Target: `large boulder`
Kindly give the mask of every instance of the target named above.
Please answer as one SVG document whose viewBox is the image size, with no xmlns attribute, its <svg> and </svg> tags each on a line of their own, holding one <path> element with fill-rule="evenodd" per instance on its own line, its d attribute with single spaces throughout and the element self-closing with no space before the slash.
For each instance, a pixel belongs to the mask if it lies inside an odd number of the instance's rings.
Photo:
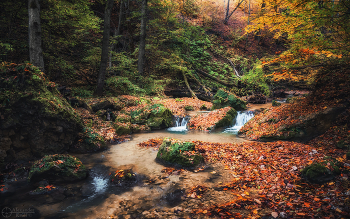
<svg viewBox="0 0 350 219">
<path fill-rule="evenodd" d="M 88 127 L 84 127 L 81 133 L 79 133 L 78 138 L 79 138 L 77 142 L 70 150 L 72 152 L 81 153 L 94 152 L 105 149 L 106 148 L 106 144 L 102 136 L 99 134 L 95 132 L 90 128 Z"/>
<path fill-rule="evenodd" d="M 145 125 L 149 127 L 154 130 L 154 129 L 158 129 L 170 127 L 172 124 L 172 112 L 161 104 L 155 104 L 153 105 L 148 105 L 145 107 L 137 110 L 131 111 L 130 116 L 130 120 L 132 124 Z M 118 121 L 122 121 L 128 118 L 125 116 L 120 114 L 117 118 Z"/>
<path fill-rule="evenodd" d="M 237 111 L 235 109 L 231 108 L 225 115 L 222 119 L 217 122 L 214 127 L 217 128 L 226 127 L 232 125 L 234 120 L 235 119 L 237 115 Z"/>
<path fill-rule="evenodd" d="M 58 92 L 54 83 L 49 81 L 39 69 L 29 64 L 2 63 L 0 68 L 0 151 L 4 152 L 0 158 L 0 163 L 4 164 L 10 162 L 21 160 L 28 160 L 41 157 L 47 154 L 61 153 L 68 150 L 75 140 L 77 135 L 83 126 L 79 117 L 71 106 Z"/>
<path fill-rule="evenodd" d="M 237 110 L 242 110 L 247 109 L 247 104 L 246 102 L 242 100 L 234 94 L 230 92 L 226 91 L 222 89 L 219 89 L 215 95 L 212 102 L 213 102 L 213 109 L 217 109 L 222 108 L 229 106 Z"/>
<path fill-rule="evenodd" d="M 204 161 L 204 159 L 202 155 L 195 151 L 195 147 L 194 143 L 190 142 L 185 142 L 178 140 L 170 138 L 164 138 L 164 139 L 161 145 L 157 154 L 157 160 L 173 165 L 187 167 L 192 167 L 196 166 L 202 162 Z"/>
<path fill-rule="evenodd" d="M 123 105 L 123 103 L 117 98 L 116 98 L 110 97 L 112 98 L 108 98 L 102 99 L 98 102 L 90 106 L 94 112 L 96 112 L 100 110 L 109 110 L 107 109 L 114 111 L 118 111 L 122 109 Z"/>
<path fill-rule="evenodd" d="M 170 127 L 172 124 L 172 113 L 169 109 L 165 107 L 161 104 L 154 104 L 149 107 L 150 114 L 147 119 L 147 125 L 152 129 L 158 129 Z"/>
<path fill-rule="evenodd" d="M 70 155 L 60 154 L 56 154 L 54 155 L 47 155 L 42 158 L 34 163 L 31 168 L 29 173 L 28 180 L 31 182 L 38 182 L 43 180 L 47 180 L 57 182 L 66 182 L 75 181 L 87 178 L 87 170 L 78 158 L 74 157 Z"/>
</svg>

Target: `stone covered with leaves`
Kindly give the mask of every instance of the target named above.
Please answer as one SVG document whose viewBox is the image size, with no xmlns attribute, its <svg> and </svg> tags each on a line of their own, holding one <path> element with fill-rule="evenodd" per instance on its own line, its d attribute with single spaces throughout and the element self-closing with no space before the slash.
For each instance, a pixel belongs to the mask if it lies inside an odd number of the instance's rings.
<svg viewBox="0 0 350 219">
<path fill-rule="evenodd" d="M 202 155 L 195 151 L 195 144 L 191 142 L 183 142 L 179 140 L 170 138 L 164 138 L 162 143 L 157 154 L 157 160 L 173 165 L 187 167 L 194 167 L 204 161 L 204 159 Z"/>
<path fill-rule="evenodd" d="M 29 64 L 16 64 L 3 62 L 0 67 L 0 147 L 1 155 L 0 166 L 10 161 L 25 160 L 41 157 L 47 154 L 61 153 L 69 149 L 69 146 L 72 145 L 78 133 L 83 127 L 80 119 L 68 102 L 57 91 L 55 83 L 49 81 L 39 69 Z"/>
<path fill-rule="evenodd" d="M 56 154 L 54 155 L 46 155 L 41 159 L 35 162 L 32 166 L 29 173 L 28 180 L 31 182 L 37 182 L 42 180 L 57 181 L 62 182 L 75 181 L 87 178 L 87 170 L 79 159 L 70 155 L 60 154 Z"/>
<path fill-rule="evenodd" d="M 302 170 L 301 171 L 302 176 L 309 181 L 313 183 L 316 183 L 321 184 L 330 181 L 337 175 L 341 174 L 341 173 L 343 169 L 343 165 L 338 161 L 337 160 L 330 157 L 324 156 L 324 161 L 317 163 L 311 163 L 313 164 L 307 166 Z"/>
<path fill-rule="evenodd" d="M 217 109 L 229 106 L 237 110 L 243 110 L 247 108 L 246 106 L 247 104 L 246 102 L 242 100 L 234 94 L 230 92 L 226 91 L 222 89 L 219 89 L 215 95 L 212 102 L 213 102 L 213 109 Z"/>
<path fill-rule="evenodd" d="M 136 174 L 131 171 L 133 170 L 129 169 L 125 169 L 127 170 L 118 170 L 110 174 L 110 181 L 115 184 L 123 186 L 127 186 L 132 184 L 136 182 Z"/>
<path fill-rule="evenodd" d="M 310 100 L 304 97 L 290 104 L 285 104 L 267 109 L 255 116 L 242 127 L 239 133 L 244 135 L 250 139 L 257 140 L 274 140 L 279 139 L 284 140 L 288 139 L 293 140 L 302 140 L 304 141 L 309 140 L 326 132 L 333 124 L 333 122 L 340 118 L 341 113 L 346 109 L 343 105 L 329 107 L 326 103 L 314 104 L 310 104 Z"/>
</svg>

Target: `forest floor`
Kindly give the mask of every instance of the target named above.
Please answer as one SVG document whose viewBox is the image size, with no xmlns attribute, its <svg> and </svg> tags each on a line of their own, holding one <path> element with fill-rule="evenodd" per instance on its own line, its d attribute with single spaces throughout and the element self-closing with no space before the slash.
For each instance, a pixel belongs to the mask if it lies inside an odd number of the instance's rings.
<svg viewBox="0 0 350 219">
<path fill-rule="evenodd" d="M 229 218 L 345 218 L 350 216 L 350 192 L 349 181 L 350 163 L 347 159 L 345 150 L 338 147 L 339 141 L 349 142 L 350 130 L 346 125 L 334 126 L 322 135 L 306 143 L 301 143 L 290 141 L 227 143 L 217 143 L 198 141 L 194 141 L 197 151 L 205 157 L 205 165 L 193 170 L 169 167 L 165 167 L 161 175 L 148 179 L 145 183 L 150 186 L 165 186 L 169 184 L 169 176 L 175 175 L 183 179 L 180 184 L 181 188 L 173 193 L 168 202 L 176 202 L 175 206 L 167 207 L 149 204 L 155 201 L 146 199 L 142 201 L 131 199 L 120 200 L 118 204 L 113 204 L 112 210 L 108 211 L 110 217 L 133 218 L 210 218 L 214 217 Z M 308 182 L 301 175 L 300 171 L 307 166 L 316 162 L 325 162 L 331 170 L 334 162 L 340 163 L 342 174 L 336 175 L 333 180 L 321 185 Z M 181 98 L 176 100 L 170 99 L 157 100 L 171 109 L 175 114 L 184 116 L 188 113 L 183 107 L 192 105 L 197 111 L 204 103 L 209 107 L 211 103 L 199 101 L 191 98 Z M 307 109 L 313 109 L 309 112 L 303 105 L 304 101 L 300 101 L 293 104 L 284 104 L 284 107 L 290 107 L 304 115 L 324 109 L 324 105 L 308 106 Z M 163 139 L 151 139 L 140 144 L 141 147 L 151 147 L 157 150 Z M 193 173 L 204 172 L 209 176 L 209 180 L 199 180 L 197 185 L 193 185 Z M 288 112 L 277 107 L 269 108 L 275 115 Z M 201 122 L 205 124 L 218 119 L 218 115 L 214 114 L 208 120 Z M 347 120 L 346 114 L 342 119 Z"/>
</svg>

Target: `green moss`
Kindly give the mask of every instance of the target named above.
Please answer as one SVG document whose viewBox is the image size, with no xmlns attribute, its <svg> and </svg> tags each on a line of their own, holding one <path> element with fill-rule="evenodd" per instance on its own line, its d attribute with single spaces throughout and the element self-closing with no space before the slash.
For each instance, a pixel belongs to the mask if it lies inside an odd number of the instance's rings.
<svg viewBox="0 0 350 219">
<path fill-rule="evenodd" d="M 153 129 L 156 129 L 170 127 L 172 124 L 172 113 L 169 109 L 165 107 L 161 104 L 155 104 L 149 107 L 150 113 L 150 114 L 147 120 L 147 125 Z"/>
<path fill-rule="evenodd" d="M 95 132 L 90 128 L 88 127 L 84 127 L 82 133 L 79 134 L 79 138 L 78 142 L 73 150 L 73 151 L 86 153 L 87 152 L 91 152 L 100 150 L 106 148 L 106 144 L 102 136 L 99 134 Z"/>
<path fill-rule="evenodd" d="M 349 150 L 346 154 L 346 159 L 349 160 L 350 160 L 350 152 Z"/>
<path fill-rule="evenodd" d="M 113 125 L 116 131 L 116 134 L 121 135 L 130 134 L 131 132 L 131 123 L 127 123 L 115 122 L 114 125 Z"/>
<path fill-rule="evenodd" d="M 222 89 L 219 89 L 215 95 L 213 99 L 213 109 L 217 109 L 229 106 L 237 110 L 243 110 L 247 108 L 246 105 L 247 103 L 239 98 L 235 95 L 234 94 L 229 92 Z"/>
<path fill-rule="evenodd" d="M 193 106 L 188 105 L 183 108 L 187 111 L 193 111 L 194 110 Z"/>
<path fill-rule="evenodd" d="M 341 149 L 350 149 L 349 145 L 346 141 L 342 140 L 341 140 L 337 142 L 336 147 L 336 148 Z"/>
<path fill-rule="evenodd" d="M 282 103 L 275 101 L 277 100 L 272 100 L 272 106 L 280 106 L 281 104 Z"/>
<path fill-rule="evenodd" d="M 312 182 L 316 182 L 315 183 L 319 182 L 319 179 L 326 176 L 331 175 L 331 174 L 330 170 L 323 165 L 319 163 L 314 163 L 304 168 L 301 172 L 302 175 L 307 179 Z"/>
<path fill-rule="evenodd" d="M 47 155 L 33 164 L 30 170 L 28 178 L 29 181 L 39 181 L 43 179 L 50 179 L 60 181 L 73 181 L 82 179 L 86 178 L 87 174 L 87 170 L 78 158 L 74 157 L 70 155 L 60 154 L 56 154 L 54 155 Z"/>
<path fill-rule="evenodd" d="M 149 118 L 150 112 L 147 108 L 143 108 L 138 110 L 133 111 L 130 113 L 131 119 L 131 123 L 136 124 L 145 124 L 147 121 L 148 116 Z"/>
<path fill-rule="evenodd" d="M 117 122 L 125 123 L 130 122 L 131 122 L 131 116 L 123 113 L 119 113 L 121 114 L 118 114 L 115 120 Z"/>
<path fill-rule="evenodd" d="M 195 147 L 194 143 L 190 142 L 182 142 L 178 140 L 169 138 L 164 138 L 162 145 L 159 148 L 159 150 L 157 154 L 157 159 L 165 162 L 170 164 L 182 166 L 187 167 L 193 167 L 204 161 L 204 159 L 201 155 L 196 152 L 195 151 Z"/>
<path fill-rule="evenodd" d="M 224 117 L 215 124 L 215 128 L 224 127 L 232 125 L 232 123 L 234 119 L 237 115 L 237 111 L 233 108 L 229 110 Z"/>
<path fill-rule="evenodd" d="M 60 118 L 64 120 L 79 124 L 82 128 L 82 123 L 80 117 L 75 112 L 68 102 L 60 95 L 54 83 L 49 81 L 39 69 L 30 64 L 26 64 L 2 63 L 0 67 L 0 113 L 5 116 L 6 120 L 5 123 L 17 123 L 15 112 L 25 108 L 29 108 L 33 111 L 27 113 L 32 113 L 36 112 L 43 116 L 51 118 Z"/>
<path fill-rule="evenodd" d="M 206 105 L 204 103 L 200 108 L 200 110 L 207 110 L 208 109 Z"/>
</svg>

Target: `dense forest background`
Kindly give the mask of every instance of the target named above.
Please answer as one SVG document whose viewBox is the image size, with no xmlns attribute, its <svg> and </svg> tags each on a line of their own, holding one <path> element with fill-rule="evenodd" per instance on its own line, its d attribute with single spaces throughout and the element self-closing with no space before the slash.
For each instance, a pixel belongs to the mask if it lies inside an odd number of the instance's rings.
<svg viewBox="0 0 350 219">
<path fill-rule="evenodd" d="M 107 66 L 107 74 L 105 78 L 104 95 L 128 94 L 143 95 L 164 95 L 164 91 L 182 87 L 182 91 L 190 90 L 178 95 L 195 95 L 192 90 L 203 99 L 208 99 L 210 93 L 222 87 L 233 91 L 240 96 L 250 95 L 259 93 L 269 96 L 271 91 L 281 86 L 296 86 L 302 88 L 312 88 L 319 72 L 328 66 L 344 66 L 349 60 L 349 3 L 345 1 L 300 1 L 296 0 L 262 1 L 221 1 L 217 2 L 206 0 L 201 1 L 189 0 L 177 1 L 149 0 L 145 11 L 146 35 L 141 35 L 142 1 L 125 0 L 112 2 L 110 20 L 108 54 L 107 65 L 101 65 L 104 20 L 106 9 L 106 1 L 92 1 L 84 0 L 60 1 L 46 0 L 39 1 L 43 58 L 47 77 L 60 86 L 71 88 L 74 94 L 84 97 L 92 96 L 96 88 L 99 71 Z M 1 30 L 1 61 L 21 63 L 29 61 L 28 28 L 28 1 L 1 1 Z M 140 63 L 140 44 L 145 36 L 145 60 Z"/>
</svg>

